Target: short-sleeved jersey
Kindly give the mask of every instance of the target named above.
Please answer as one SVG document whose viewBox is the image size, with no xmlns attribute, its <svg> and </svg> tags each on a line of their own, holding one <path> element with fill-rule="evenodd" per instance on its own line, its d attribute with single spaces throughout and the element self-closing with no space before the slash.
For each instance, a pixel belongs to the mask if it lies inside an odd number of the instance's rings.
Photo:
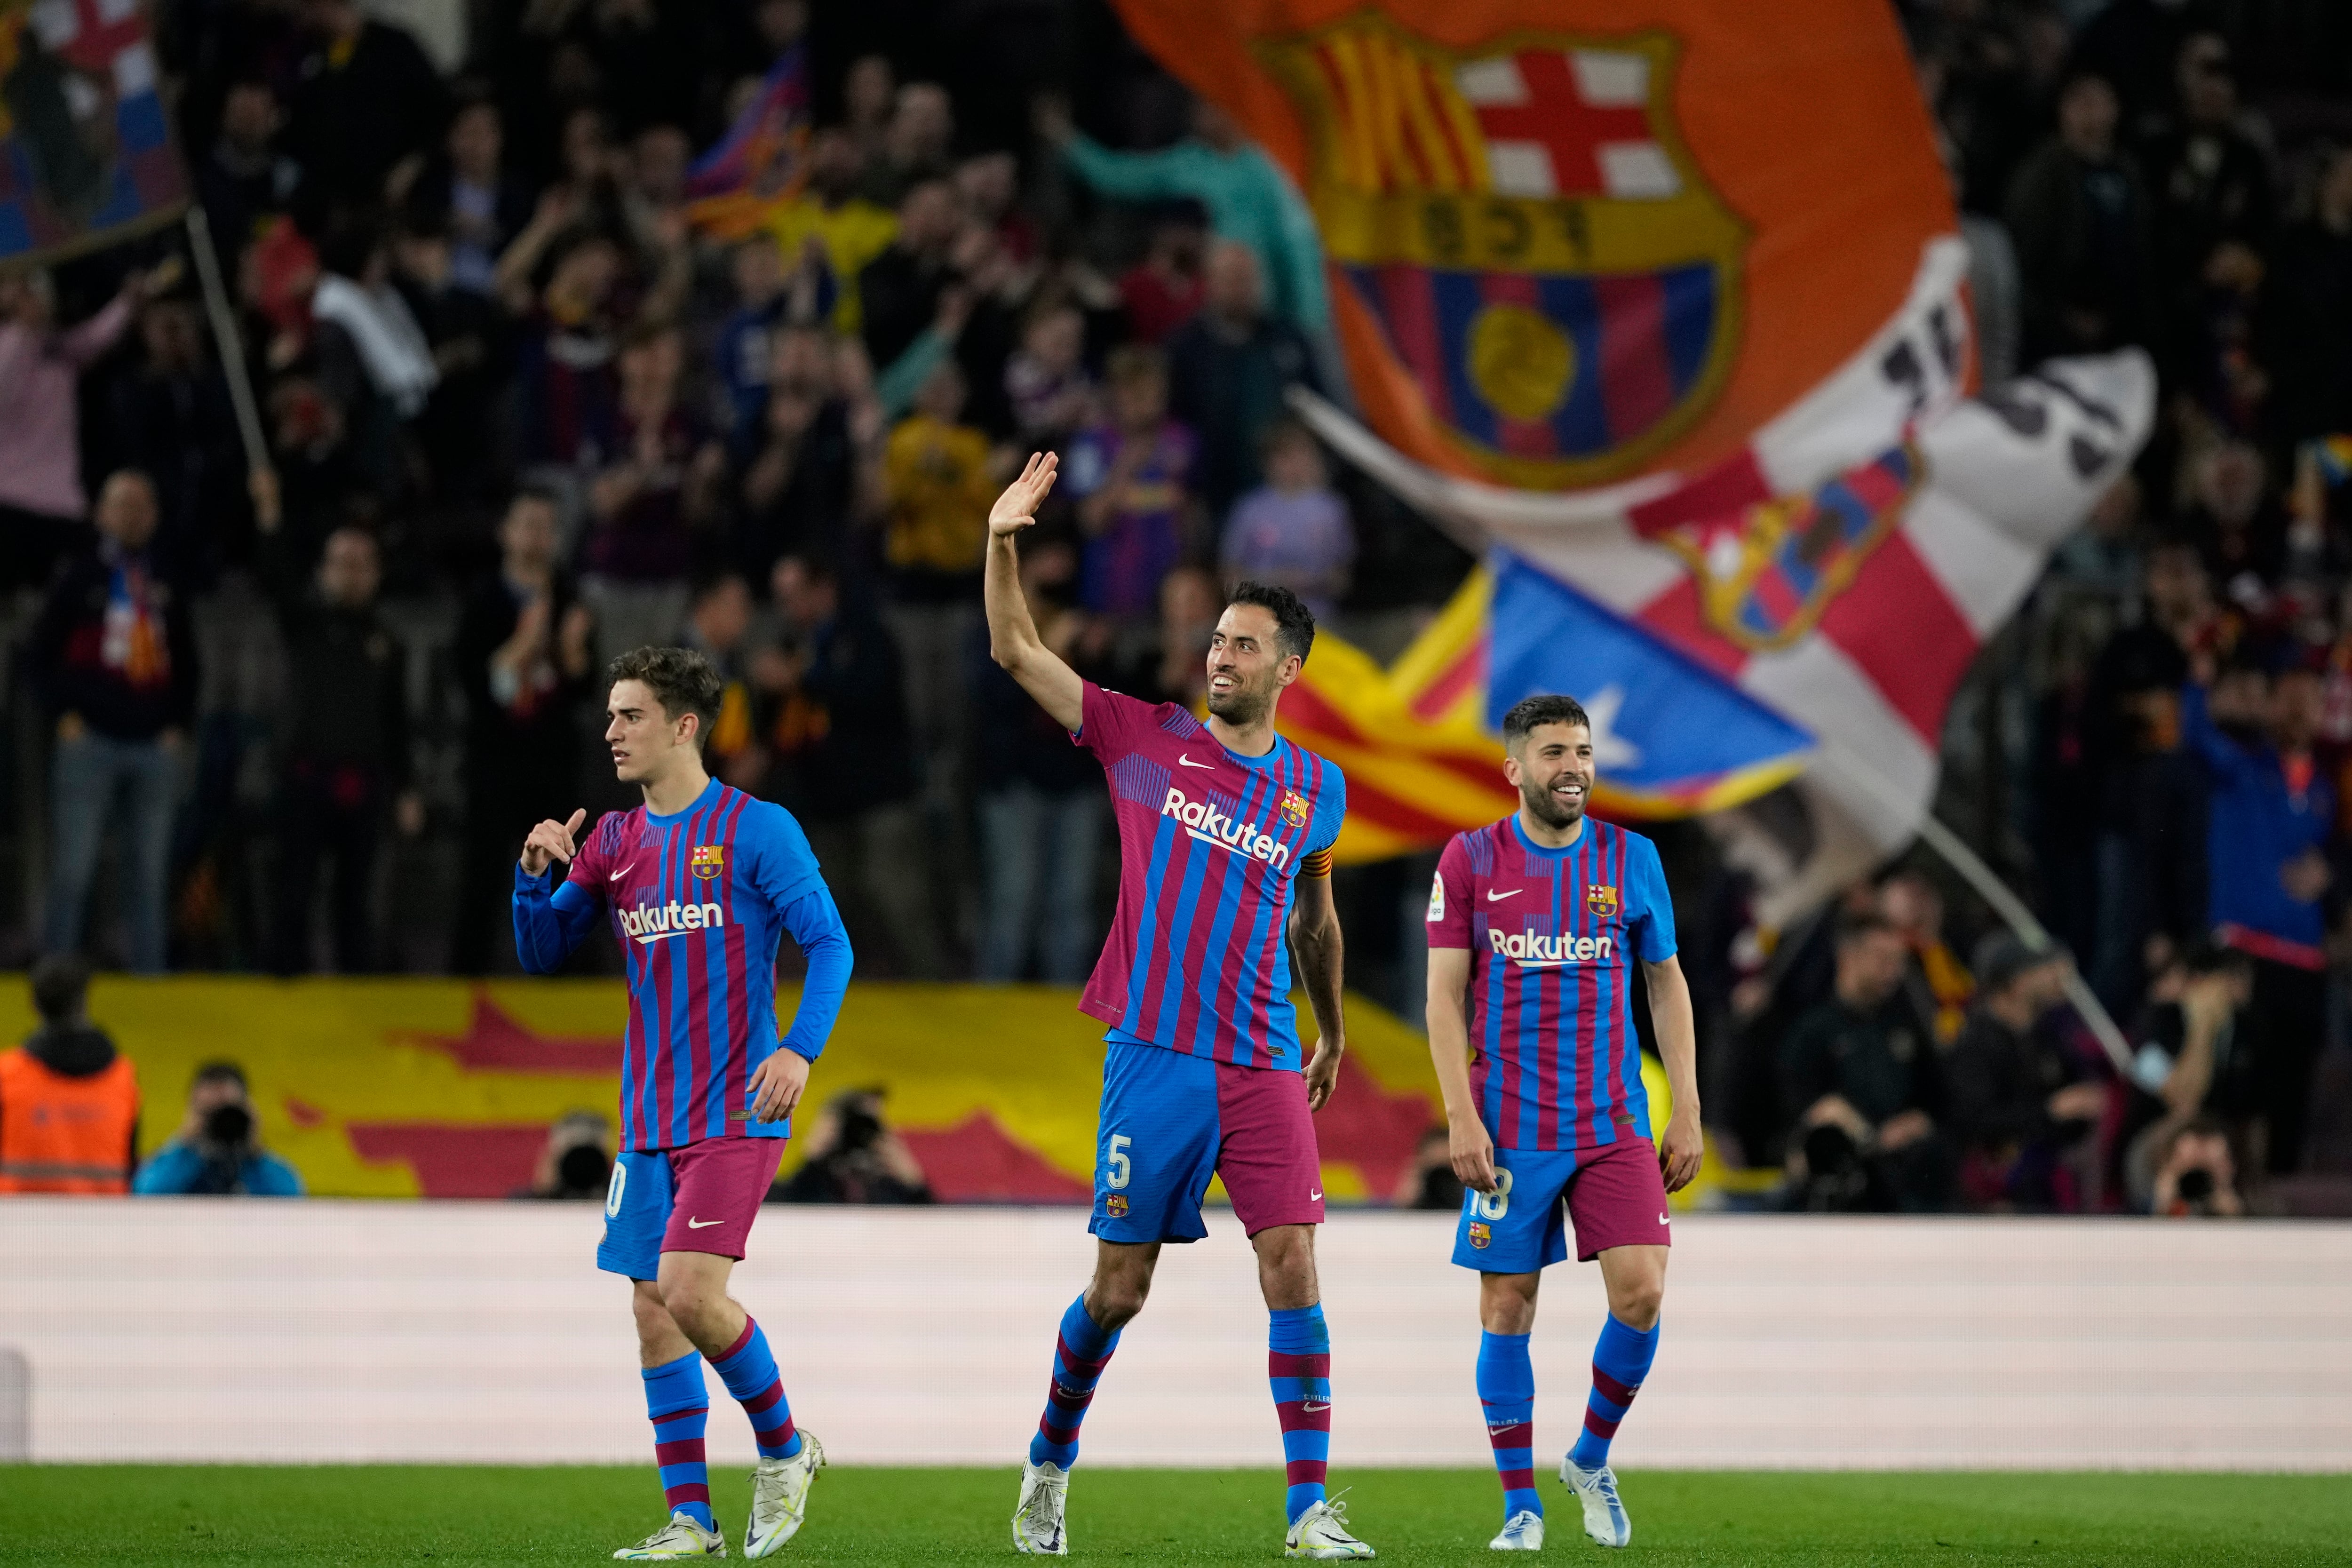
<svg viewBox="0 0 2352 1568">
<path fill-rule="evenodd" d="M 1575 844 L 1556 851 L 1533 845 L 1514 817 L 1454 836 L 1443 852 L 1430 897 L 1427 928 L 1430 947 L 1467 949 L 1471 956 L 1466 1003 L 1467 1036 L 1476 1054 L 1471 1080 L 1483 1121 L 1499 1147 L 1538 1151 L 1580 1150 L 1615 1142 L 1622 1131 L 1649 1136 L 1649 1120 L 1632 1005 L 1633 963 L 1664 960 L 1676 952 L 1673 914 L 1657 851 L 1646 837 L 1589 817 Z"/>
<path fill-rule="evenodd" d="M 801 827 L 786 810 L 714 781 L 685 811 L 665 817 L 640 807 L 603 816 L 572 863 L 569 883 L 609 906 L 614 934 L 625 955 L 631 1004 L 622 1061 L 621 1148 L 627 1151 L 674 1148 L 720 1136 L 784 1136 L 787 1124 L 750 1121 L 747 1110 L 750 1075 L 779 1047 L 773 973 L 786 910 L 820 883 L 819 867 Z"/>
<path fill-rule="evenodd" d="M 1345 810 L 1345 784 L 1339 768 L 1282 739 L 1263 757 L 1240 757 L 1225 750 L 1195 715 L 1176 704 L 1150 705 L 1088 684 L 1084 689 L 1081 731 L 1073 738 L 1098 756 L 1108 776 L 1122 851 L 1120 891 L 1114 925 L 1081 1001 L 1081 1009 L 1131 1040 L 1244 1066 L 1297 1070 L 1302 1065 L 1285 933 L 1295 884 L 1303 860 L 1335 842 Z"/>
</svg>

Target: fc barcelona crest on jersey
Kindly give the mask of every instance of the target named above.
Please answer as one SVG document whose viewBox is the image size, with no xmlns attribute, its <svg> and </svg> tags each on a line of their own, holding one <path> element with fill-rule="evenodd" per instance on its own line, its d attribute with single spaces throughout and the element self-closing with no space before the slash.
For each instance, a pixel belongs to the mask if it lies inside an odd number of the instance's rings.
<svg viewBox="0 0 2352 1568">
<path fill-rule="evenodd" d="M 689 868 L 696 878 L 708 879 L 717 878 L 725 872 L 726 848 L 723 845 L 697 845 L 691 851 Z"/>
<path fill-rule="evenodd" d="M 1308 199 L 1355 308 L 1374 323 L 1385 355 L 1406 372 L 1446 441 L 1497 481 L 1541 489 L 1590 484 L 1633 471 L 1690 427 L 1720 393 L 1737 348 L 1746 226 L 1714 193 L 1683 141 L 1673 105 L 1679 40 L 1657 29 L 1604 36 L 1517 31 L 1459 50 L 1427 42 L 1369 10 L 1313 32 L 1256 46 L 1309 130 Z"/>
<path fill-rule="evenodd" d="M 1621 901 L 1618 888 L 1612 885 L 1592 884 L 1584 889 L 1584 904 L 1590 913 L 1600 918 L 1613 918 L 1619 913 Z"/>
<path fill-rule="evenodd" d="M 1474 1248 L 1484 1249 L 1489 1247 L 1491 1240 L 1490 1226 L 1485 1221 L 1472 1221 L 1467 1227 L 1467 1238 Z"/>
<path fill-rule="evenodd" d="M 1279 811 L 1284 821 L 1293 828 L 1304 828 L 1309 820 L 1310 807 L 1306 798 L 1294 790 L 1286 790 L 1279 803 Z"/>
<path fill-rule="evenodd" d="M 1126 1216 L 1129 1209 L 1129 1200 L 1124 1194 L 1113 1194 L 1106 1197 L 1104 1205 L 1106 1214 L 1108 1217 L 1118 1218 Z"/>
</svg>

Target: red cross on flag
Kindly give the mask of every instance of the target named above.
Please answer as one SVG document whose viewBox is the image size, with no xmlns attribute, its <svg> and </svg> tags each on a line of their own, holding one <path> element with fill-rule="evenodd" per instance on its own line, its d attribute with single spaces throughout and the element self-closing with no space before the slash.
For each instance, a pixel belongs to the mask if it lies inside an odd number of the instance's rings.
<svg viewBox="0 0 2352 1568">
<path fill-rule="evenodd" d="M 1682 184 L 1672 159 L 1655 139 L 1649 117 L 1651 61 L 1640 53 L 1600 49 L 1535 50 L 1469 60 L 1455 69 L 1455 84 L 1485 135 L 1492 187 L 1499 195 L 1542 199 L 1580 196 L 1657 200 L 1677 195 Z"/>
</svg>

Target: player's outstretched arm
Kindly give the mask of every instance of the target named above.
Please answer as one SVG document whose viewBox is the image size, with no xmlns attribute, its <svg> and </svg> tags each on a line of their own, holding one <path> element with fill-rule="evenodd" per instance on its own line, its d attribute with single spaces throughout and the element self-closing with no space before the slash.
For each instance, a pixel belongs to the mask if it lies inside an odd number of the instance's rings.
<svg viewBox="0 0 2352 1568">
<path fill-rule="evenodd" d="M 1057 454 L 1032 454 L 1023 472 L 1001 495 L 991 510 L 984 574 L 984 599 L 992 657 L 1064 729 L 1076 733 L 1083 724 L 1084 683 L 1065 661 L 1045 647 L 1038 635 L 1019 581 L 1015 534 L 1034 524 L 1035 510 L 1051 490 L 1059 468 Z"/>
<path fill-rule="evenodd" d="M 543 881 L 552 862 L 571 863 L 577 856 L 576 839 L 587 814 L 577 809 L 567 821 L 543 820 L 530 831 L 519 859 L 513 899 L 513 917 L 519 960 L 526 973 L 543 974 L 556 973 L 595 924 L 600 900 L 569 880 L 561 881 L 551 890 Z"/>
<path fill-rule="evenodd" d="M 1472 958 L 1468 949 L 1433 944 L 1428 949 L 1426 1020 L 1431 1053 L 1448 1123 L 1450 1160 L 1457 1176 L 1475 1191 L 1492 1194 L 1496 1184 L 1493 1141 L 1479 1114 L 1468 1076 L 1469 1046 L 1465 1003 Z"/>
<path fill-rule="evenodd" d="M 1320 1037 L 1305 1074 L 1311 1110 L 1320 1110 L 1334 1092 L 1346 1042 L 1342 1005 L 1342 937 L 1327 865 L 1319 873 L 1302 870 L 1296 879 L 1296 893 L 1286 931 L 1297 975 L 1307 993 Z"/>
<path fill-rule="evenodd" d="M 1676 956 L 1671 954 L 1661 960 L 1643 962 L 1652 1018 L 1673 1100 L 1672 1114 L 1657 1148 L 1664 1184 L 1670 1193 L 1687 1185 L 1699 1172 L 1704 1146 L 1696 1066 L 1696 1035 L 1694 1011 L 1688 986 Z"/>
</svg>

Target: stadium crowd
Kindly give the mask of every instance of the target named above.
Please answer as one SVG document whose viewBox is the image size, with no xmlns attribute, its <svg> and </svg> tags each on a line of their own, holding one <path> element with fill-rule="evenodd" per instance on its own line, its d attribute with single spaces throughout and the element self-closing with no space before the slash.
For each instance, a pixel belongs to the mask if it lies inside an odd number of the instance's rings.
<svg viewBox="0 0 2352 1568">
<path fill-rule="evenodd" d="M 1392 655 L 1461 580 L 1470 557 L 1328 454 L 1282 411 L 1292 382 L 1342 396 L 1311 219 L 1268 159 L 1153 68 L 1097 0 L 1026 6 L 557 0 L 477 7 L 469 57 L 454 74 L 353 0 L 177 0 L 159 11 L 184 146 L 237 310 L 275 479 L 250 485 L 227 386 L 175 233 L 0 284 L 0 586 L 13 594 L 9 808 L 24 902 L 17 952 L 88 951 L 128 969 L 509 970 L 509 866 L 539 816 L 627 805 L 596 745 L 602 661 L 644 641 L 679 639 L 709 654 L 729 683 L 709 750 L 718 776 L 793 809 L 829 870 L 867 977 L 1081 980 L 1099 942 L 1116 869 L 1100 773 L 986 658 L 976 590 L 989 500 L 1028 449 L 1061 449 L 1066 480 L 1023 561 L 1045 638 L 1085 673 L 1134 693 L 1192 700 L 1223 577 L 1286 583 L 1351 642 Z M 2340 493 L 2352 433 L 2352 19 L 2324 0 L 1907 0 L 1902 9 L 1964 211 L 1988 376 L 2063 353 L 2142 345 L 2164 375 L 2159 435 L 1969 678 L 1948 736 L 1944 812 L 2038 906 L 2139 1052 L 2119 1074 L 2063 1003 L 2064 965 L 1957 900 L 1948 931 L 1940 868 L 1906 861 L 1794 931 L 1757 930 L 1744 885 L 1693 824 L 1660 825 L 1700 1011 L 1708 1110 L 1733 1163 L 1785 1166 L 1783 1201 L 1807 1207 L 2238 1210 L 2300 1170 L 2352 1172 L 2345 898 L 2352 858 L 2352 545 Z M 804 188 L 785 201 L 689 222 L 688 171 L 794 47 L 814 106 Z M 1355 983 L 1418 1017 L 1420 921 L 1433 854 L 1341 871 Z"/>
</svg>

